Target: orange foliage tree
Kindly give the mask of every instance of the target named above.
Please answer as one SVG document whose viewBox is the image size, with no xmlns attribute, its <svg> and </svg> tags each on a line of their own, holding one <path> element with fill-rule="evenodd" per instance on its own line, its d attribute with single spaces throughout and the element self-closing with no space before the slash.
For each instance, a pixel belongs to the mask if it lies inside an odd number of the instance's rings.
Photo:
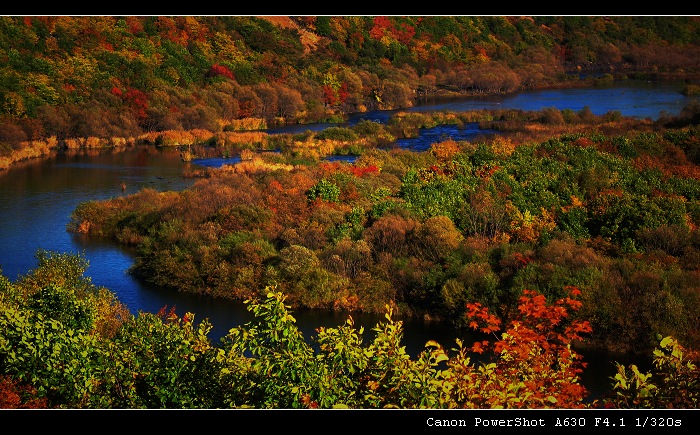
<svg viewBox="0 0 700 435">
<path fill-rule="evenodd" d="M 37 397 L 35 388 L 30 385 L 24 385 L 8 376 L 0 376 L 0 409 L 36 409 L 47 408 L 48 403 L 46 397 Z"/>
<path fill-rule="evenodd" d="M 498 340 L 492 343 L 487 340 L 475 342 L 471 348 L 463 347 L 459 341 L 458 355 L 446 361 L 450 369 L 445 371 L 447 383 L 451 387 L 452 395 L 450 407 L 471 408 L 586 408 L 584 401 L 588 391 L 580 383 L 579 375 L 586 365 L 579 354 L 571 346 L 592 330 L 587 321 L 567 320 L 572 312 L 581 308 L 582 303 L 576 298 L 582 293 L 576 287 L 567 287 L 568 295 L 548 306 L 545 296 L 526 289 L 521 296 L 518 311 Z M 502 320 L 491 314 L 480 303 L 468 303 L 467 316 L 471 322 L 471 327 L 485 334 L 493 334 L 501 329 Z M 483 354 L 488 351 L 493 355 L 477 368 L 470 361 L 467 351 Z"/>
</svg>

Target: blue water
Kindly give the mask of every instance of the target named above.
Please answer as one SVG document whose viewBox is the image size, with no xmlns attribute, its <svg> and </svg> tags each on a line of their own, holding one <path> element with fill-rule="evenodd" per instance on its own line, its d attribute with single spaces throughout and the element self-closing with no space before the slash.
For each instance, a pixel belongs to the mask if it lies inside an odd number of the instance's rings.
<svg viewBox="0 0 700 435">
<path fill-rule="evenodd" d="M 661 83 L 641 81 L 630 81 L 624 83 L 596 88 L 547 90 L 530 91 L 508 96 L 491 96 L 478 99 L 460 100 L 415 107 L 413 111 L 427 111 L 447 110 L 460 111 L 486 109 L 518 109 L 526 111 L 537 111 L 547 108 L 556 108 L 560 110 L 571 110 L 577 112 L 587 107 L 596 115 L 603 115 L 612 111 L 618 111 L 624 116 L 642 119 L 648 118 L 654 120 L 665 114 L 676 115 L 691 101 L 697 101 L 697 97 L 687 97 L 681 93 L 684 84 L 679 82 L 671 83 Z"/>
<path fill-rule="evenodd" d="M 431 128 L 421 129 L 418 137 L 406 138 L 398 139 L 395 146 L 417 152 L 429 150 L 432 144 L 442 142 L 450 139 L 456 141 L 475 141 L 482 137 L 487 137 L 496 133 L 491 130 L 483 130 L 479 128 L 477 123 L 467 123 L 462 127 L 451 125 L 442 125 Z"/>
<path fill-rule="evenodd" d="M 206 167 L 212 167 L 217 168 L 226 165 L 233 165 L 237 163 L 241 162 L 241 158 L 237 156 L 235 157 L 226 158 L 218 157 L 196 158 L 191 161 L 193 164 Z"/>
<path fill-rule="evenodd" d="M 684 82 L 654 82 L 638 80 L 629 80 L 599 87 L 525 91 L 517 94 L 476 97 L 451 97 L 435 101 L 418 103 L 412 108 L 388 111 L 380 111 L 351 114 L 345 122 L 287 126 L 266 130 L 270 133 L 300 133 L 308 130 L 319 131 L 332 126 L 352 126 L 364 120 L 385 124 L 392 115 L 401 111 L 417 112 L 516 109 L 527 111 L 537 111 L 547 108 L 556 108 L 560 110 L 572 110 L 576 112 L 588 107 L 594 115 L 603 115 L 609 112 L 619 111 L 621 115 L 641 119 L 658 119 L 664 115 L 677 116 L 685 106 L 691 103 L 700 101 L 699 96 L 686 96 L 681 93 L 685 86 Z"/>
</svg>

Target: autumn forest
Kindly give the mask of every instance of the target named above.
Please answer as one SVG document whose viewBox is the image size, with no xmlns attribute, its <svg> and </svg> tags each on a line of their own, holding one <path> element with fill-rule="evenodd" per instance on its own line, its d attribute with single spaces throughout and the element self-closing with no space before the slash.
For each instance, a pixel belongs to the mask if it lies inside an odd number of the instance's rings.
<svg viewBox="0 0 700 435">
<path fill-rule="evenodd" d="M 441 17 L 316 17 L 0 16 L 0 172 L 19 162 L 73 150 L 175 147 L 185 161 L 195 156 L 238 157 L 237 164 L 183 171 L 195 184 L 181 192 L 150 189 L 79 204 L 65 230 L 85 238 L 107 240 L 137 250 L 131 272 L 147 282 L 176 291 L 244 301 L 256 317 L 215 343 L 207 337 L 211 325 L 195 313 L 160 312 L 132 315 L 109 289 L 95 286 L 85 274 L 87 263 L 78 255 L 40 250 L 37 267 L 13 282 L 0 274 L 0 408 L 698 408 L 700 297 L 700 107 L 692 105 L 658 119 L 633 119 L 614 111 L 598 116 L 589 110 L 485 110 L 425 113 L 405 111 L 421 99 L 513 93 L 540 88 L 595 86 L 631 79 L 685 81 L 684 94 L 700 94 L 700 20 L 696 17 Z M 579 352 L 590 347 L 644 356 L 652 362 L 650 372 L 618 363 L 608 397 L 591 399 L 579 376 L 587 367 Z M 294 326 L 295 307 L 385 314 L 367 343 L 350 320 L 339 328 L 320 328 L 312 343 Z M 429 343 L 417 359 L 405 353 L 400 315 L 483 333 L 483 342 Z M 493 133 L 472 141 L 440 140 L 418 153 L 394 145 L 427 127 L 474 124 Z M 270 126 L 344 121 L 350 114 L 395 109 L 385 124 L 371 121 L 298 133 L 268 133 Z M 328 156 L 353 156 L 349 161 L 329 161 Z"/>
</svg>

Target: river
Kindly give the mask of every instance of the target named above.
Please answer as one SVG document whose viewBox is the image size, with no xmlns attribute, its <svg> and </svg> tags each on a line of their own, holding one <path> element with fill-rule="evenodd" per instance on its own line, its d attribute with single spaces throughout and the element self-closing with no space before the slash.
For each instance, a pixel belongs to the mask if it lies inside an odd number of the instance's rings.
<svg viewBox="0 0 700 435">
<path fill-rule="evenodd" d="M 186 189 L 194 180 L 182 177 L 184 165 L 221 165 L 224 161 L 181 162 L 178 150 L 137 147 L 126 151 L 96 150 L 65 153 L 49 158 L 22 162 L 0 173 L 0 207 L 3 223 L 0 227 L 0 266 L 3 275 L 13 281 L 38 265 L 34 254 L 40 249 L 68 253 L 80 253 L 90 262 L 86 274 L 94 284 L 108 288 L 136 315 L 139 311 L 156 312 L 165 307 L 175 307 L 179 316 L 191 311 L 199 321 L 207 317 L 214 327 L 209 337 L 216 343 L 229 329 L 253 319 L 242 303 L 219 300 L 162 289 L 140 281 L 127 272 L 134 260 L 134 251 L 106 241 L 88 240 L 65 231 L 71 212 L 83 201 L 100 200 L 135 192 L 147 186 L 160 191 Z M 449 100 L 422 104 L 408 110 L 468 110 L 502 108 L 533 110 L 550 107 L 578 110 L 588 106 L 595 115 L 619 110 L 623 116 L 656 119 L 663 114 L 676 115 L 694 99 L 681 94 L 683 83 L 656 83 L 635 81 L 599 88 L 569 89 L 524 92 L 518 95 Z M 428 340 L 435 340 L 449 348 L 454 344 L 455 333 L 444 325 L 406 319 L 404 339 L 407 352 L 417 356 Z M 350 313 L 332 313 L 316 310 L 300 310 L 293 313 L 300 329 L 306 337 L 311 337 L 318 326 L 337 326 L 346 320 Z M 600 381 L 613 373 L 610 361 L 626 362 L 619 357 L 601 353 L 586 355 L 589 366 L 583 378 L 592 391 L 600 387 Z M 394 111 L 359 114 L 349 118 L 348 125 L 367 119 L 384 123 Z M 403 145 L 418 150 L 426 148 L 436 136 L 436 130 L 424 130 L 421 137 Z M 467 139 L 482 133 L 475 129 L 440 128 L 439 137 L 465 134 Z M 368 331 L 384 318 L 380 316 L 354 314 L 353 318 Z M 273 133 L 322 129 L 336 124 L 320 124 L 311 126 L 291 126 L 269 131 Z M 126 184 L 126 192 L 121 191 L 121 182 Z M 454 140 L 464 140 L 465 136 L 457 136 Z"/>
</svg>

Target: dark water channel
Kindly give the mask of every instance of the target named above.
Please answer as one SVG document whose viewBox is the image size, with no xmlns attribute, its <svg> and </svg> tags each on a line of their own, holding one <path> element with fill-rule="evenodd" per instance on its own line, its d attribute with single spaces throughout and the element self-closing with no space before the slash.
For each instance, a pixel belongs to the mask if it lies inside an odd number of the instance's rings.
<svg viewBox="0 0 700 435">
<path fill-rule="evenodd" d="M 2 222 L 0 226 L 0 266 L 3 275 L 13 281 L 37 266 L 35 255 L 39 249 L 68 253 L 81 253 L 90 263 L 87 273 L 94 284 L 108 288 L 133 312 L 156 312 L 164 307 L 175 307 L 179 316 L 191 311 L 199 321 L 206 318 L 214 325 L 210 337 L 215 343 L 232 328 L 253 319 L 242 303 L 218 300 L 161 289 L 140 281 L 127 272 L 134 259 L 134 252 L 110 242 L 90 240 L 68 233 L 66 227 L 71 213 L 80 202 L 105 199 L 135 192 L 147 186 L 161 191 L 186 189 L 193 181 L 182 176 L 188 165 L 220 166 L 231 161 L 224 159 L 182 163 L 177 150 L 140 147 L 122 151 L 98 150 L 63 154 L 46 159 L 24 162 L 0 173 L 0 210 Z M 596 115 L 618 110 L 625 116 L 656 119 L 663 114 L 675 115 L 692 100 L 681 94 L 682 83 L 631 82 L 603 88 L 536 91 L 509 96 L 433 102 L 414 107 L 409 110 L 472 110 L 502 107 L 535 110 L 548 107 L 569 108 L 578 111 L 587 105 Z M 428 340 L 435 340 L 449 348 L 454 344 L 455 333 L 445 325 L 405 319 L 404 341 L 408 352 L 415 356 L 421 351 Z M 585 353 L 589 366 L 584 375 L 584 382 L 592 392 L 605 390 L 610 384 L 607 378 L 615 371 L 610 361 L 627 362 L 622 356 L 598 352 Z M 462 129 L 445 126 L 437 129 L 425 130 L 421 137 L 399 145 L 416 150 L 426 149 L 432 142 L 450 137 L 456 140 L 474 138 L 483 133 L 473 126 Z M 293 312 L 301 331 L 310 338 L 318 326 L 338 326 L 346 320 L 350 313 L 332 313 L 315 310 L 303 310 Z M 369 331 L 384 317 L 353 314 L 356 324 Z M 351 117 L 348 123 L 352 124 L 364 119 L 385 122 L 392 112 L 375 112 Z M 269 131 L 273 133 L 326 128 L 332 124 L 307 126 L 294 126 Z M 121 191 L 121 182 L 126 184 L 126 193 Z M 367 340 L 373 339 L 373 334 L 368 331 Z"/>
</svg>

